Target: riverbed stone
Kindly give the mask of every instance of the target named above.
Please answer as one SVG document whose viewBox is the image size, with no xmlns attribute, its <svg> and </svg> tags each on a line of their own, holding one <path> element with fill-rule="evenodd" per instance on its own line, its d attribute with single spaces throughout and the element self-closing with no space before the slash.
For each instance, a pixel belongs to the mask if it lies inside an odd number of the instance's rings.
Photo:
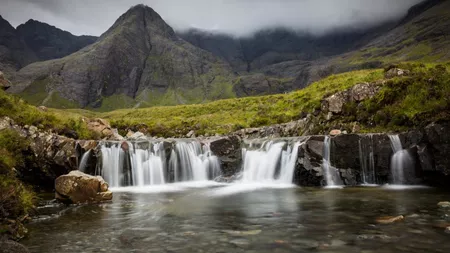
<svg viewBox="0 0 450 253">
<path fill-rule="evenodd" d="M 437 205 L 441 208 L 450 208 L 450 202 L 448 201 L 441 201 L 443 202 L 439 202 Z"/>
<path fill-rule="evenodd" d="M 399 216 L 388 216 L 380 217 L 376 219 L 376 222 L 380 224 L 390 224 L 395 222 L 402 221 L 404 218 L 405 217 L 401 215 Z"/>
<path fill-rule="evenodd" d="M 112 193 L 108 189 L 108 184 L 99 176 L 93 176 L 85 174 L 79 171 L 73 171 L 68 174 L 58 177 L 55 181 L 56 198 L 63 202 L 73 203 L 78 204 L 78 203 L 97 202 L 108 201 L 112 199 Z"/>
</svg>

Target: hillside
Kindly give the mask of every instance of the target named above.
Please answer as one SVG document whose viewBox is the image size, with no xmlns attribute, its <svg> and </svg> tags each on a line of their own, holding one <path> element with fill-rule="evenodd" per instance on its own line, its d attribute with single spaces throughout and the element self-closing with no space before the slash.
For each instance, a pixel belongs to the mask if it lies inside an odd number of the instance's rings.
<svg viewBox="0 0 450 253">
<path fill-rule="evenodd" d="M 174 137 L 184 137 L 192 130 L 198 135 L 204 135 L 227 134 L 241 129 L 260 127 L 308 119 L 306 124 L 294 135 L 313 134 L 326 134 L 334 128 L 351 131 L 355 124 L 360 125 L 360 132 L 371 132 L 398 131 L 422 126 L 432 122 L 441 120 L 448 121 L 450 109 L 450 73 L 450 62 L 443 65 L 414 63 L 403 63 L 397 66 L 409 72 L 407 76 L 389 77 L 384 69 L 364 70 L 354 71 L 331 76 L 316 82 L 304 89 L 286 94 L 221 100 L 209 103 L 196 105 L 186 105 L 132 109 L 125 109 L 104 113 L 98 113 L 81 110 L 52 110 L 58 115 L 67 116 L 69 111 L 72 117 L 81 114 L 87 117 L 100 117 L 111 121 L 113 127 L 117 127 L 124 136 L 128 130 L 143 132 L 153 136 Z M 328 111 L 323 109 L 323 101 L 332 95 L 350 88 L 361 83 L 379 87 L 376 95 L 359 103 L 347 103 L 341 112 L 337 113 L 329 119 Z"/>
<path fill-rule="evenodd" d="M 232 75 L 227 65 L 205 51 L 197 48 L 177 37 L 173 29 L 163 21 L 161 17 L 150 7 L 139 5 L 132 8 L 120 17 L 110 29 L 101 36 L 97 42 L 69 56 L 60 59 L 32 64 L 20 70 L 13 81 L 16 85 L 11 88 L 12 92 L 19 93 L 29 101 L 35 104 L 41 104 L 51 107 L 74 108 L 78 107 L 99 108 L 106 110 L 125 107 L 195 103 L 200 103 L 210 100 L 233 97 L 231 82 Z"/>
</svg>

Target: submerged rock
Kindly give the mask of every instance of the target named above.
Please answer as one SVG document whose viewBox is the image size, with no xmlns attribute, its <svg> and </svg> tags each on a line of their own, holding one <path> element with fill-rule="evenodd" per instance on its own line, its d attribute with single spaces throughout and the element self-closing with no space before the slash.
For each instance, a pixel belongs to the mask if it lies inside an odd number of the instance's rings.
<svg viewBox="0 0 450 253">
<path fill-rule="evenodd" d="M 445 233 L 450 234 L 450 226 L 445 229 Z"/>
<path fill-rule="evenodd" d="M 437 205 L 441 208 L 450 208 L 450 202 L 448 201 L 442 201 L 444 202 L 439 202 Z"/>
<path fill-rule="evenodd" d="M 404 216 L 400 215 L 401 216 L 390 216 L 380 217 L 376 219 L 376 222 L 380 224 L 389 224 L 400 221 L 404 219 Z"/>
<path fill-rule="evenodd" d="M 79 171 L 73 171 L 68 174 L 58 177 L 55 181 L 56 199 L 66 203 L 84 203 L 97 202 L 108 201 L 112 199 L 112 192 L 108 191 L 108 184 L 104 181 L 102 177 L 98 176 L 93 176 L 85 174 Z"/>
</svg>

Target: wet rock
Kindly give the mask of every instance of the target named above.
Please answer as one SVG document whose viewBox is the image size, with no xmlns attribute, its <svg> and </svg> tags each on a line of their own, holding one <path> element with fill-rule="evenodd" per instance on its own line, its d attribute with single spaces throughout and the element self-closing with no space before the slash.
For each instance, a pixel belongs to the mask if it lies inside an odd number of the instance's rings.
<svg viewBox="0 0 450 253">
<path fill-rule="evenodd" d="M 376 219 L 376 222 L 380 224 L 390 224 L 395 222 L 402 221 L 404 218 L 405 217 L 401 215 L 399 216 L 390 216 L 380 217 Z"/>
<path fill-rule="evenodd" d="M 79 171 L 73 171 L 68 174 L 58 177 L 55 181 L 56 199 L 57 199 L 63 202 L 72 203 L 80 203 L 97 202 L 108 201 L 112 199 L 112 193 L 108 189 L 108 184 L 99 176 L 91 176 L 83 173 Z"/>
<path fill-rule="evenodd" d="M 230 136 L 228 137 L 224 137 L 213 140 L 210 143 L 210 148 L 213 154 L 217 156 L 221 162 L 221 166 L 222 172 L 224 177 L 229 177 L 235 174 L 240 169 L 240 165 L 242 160 L 241 143 L 241 139 L 237 136 Z"/>
<path fill-rule="evenodd" d="M 450 208 L 450 202 L 448 201 L 442 201 L 444 202 L 439 202 L 437 205 L 441 208 Z"/>
<path fill-rule="evenodd" d="M 0 253 L 29 253 L 29 251 L 26 247 L 19 243 L 11 240 L 1 239 L 0 237 Z"/>
</svg>

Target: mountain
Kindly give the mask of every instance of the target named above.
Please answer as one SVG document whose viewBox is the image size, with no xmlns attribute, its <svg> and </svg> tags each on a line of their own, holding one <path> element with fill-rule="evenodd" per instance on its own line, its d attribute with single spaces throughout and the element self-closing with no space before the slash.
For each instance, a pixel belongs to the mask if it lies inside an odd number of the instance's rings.
<svg viewBox="0 0 450 253">
<path fill-rule="evenodd" d="M 0 16 L 0 71 L 2 71 L 6 74 L 13 72 L 18 69 L 32 62 L 38 60 L 34 54 L 28 47 L 16 30 L 11 24 Z"/>
<path fill-rule="evenodd" d="M 37 57 L 39 61 L 50 60 L 50 59 L 61 58 L 77 51 L 84 47 L 93 43 L 97 40 L 97 37 L 91 36 L 76 36 L 66 31 L 64 31 L 48 24 L 37 21 L 31 19 L 24 24 L 19 25 L 17 28 L 17 32 L 24 41 Z"/>
<path fill-rule="evenodd" d="M 86 46 L 95 42 L 97 38 L 93 36 L 75 36 L 70 33 L 44 23 L 34 20 L 30 20 L 16 29 L 7 21 L 0 16 L 0 69 L 9 76 L 14 75 L 14 72 L 24 67 L 33 62 L 59 58 L 66 56 L 75 52 Z"/>
<path fill-rule="evenodd" d="M 88 46 L 73 54 L 60 59 L 35 63 L 27 66 L 19 71 L 13 80 L 15 84 L 10 90 L 19 93 L 33 103 L 61 107 L 100 107 L 104 109 L 161 104 L 167 105 L 176 104 L 195 103 L 222 98 L 234 97 L 231 81 L 233 77 L 228 65 L 211 54 L 188 43 L 177 36 L 172 28 L 151 8 L 143 5 L 138 5 L 133 7 L 119 18 L 110 29 L 103 34 L 94 44 Z"/>
<path fill-rule="evenodd" d="M 198 103 L 225 98 L 282 93 L 304 88 L 311 83 L 333 74 L 361 69 L 379 68 L 397 62 L 415 60 L 432 62 L 448 60 L 450 51 L 447 37 L 450 28 L 450 1 L 440 0 L 427 0 L 411 8 L 406 16 L 365 30 L 351 29 L 335 31 L 329 34 L 318 36 L 281 29 L 262 30 L 251 37 L 239 38 L 196 30 L 178 34 L 150 7 L 139 5 L 132 8 L 118 19 L 113 26 L 94 43 L 64 58 L 31 64 L 20 70 L 12 80 L 15 85 L 8 90 L 17 93 L 33 104 L 67 108 L 77 107 L 107 110 L 121 108 Z"/>
</svg>

